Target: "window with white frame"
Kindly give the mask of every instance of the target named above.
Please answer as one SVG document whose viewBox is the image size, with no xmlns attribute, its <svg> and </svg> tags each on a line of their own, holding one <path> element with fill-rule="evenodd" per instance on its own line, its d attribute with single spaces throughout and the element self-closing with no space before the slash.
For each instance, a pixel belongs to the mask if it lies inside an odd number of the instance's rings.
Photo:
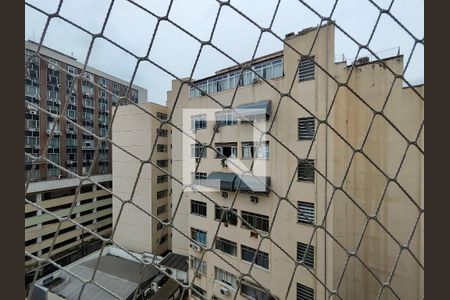
<svg viewBox="0 0 450 300">
<path fill-rule="evenodd" d="M 260 250 L 255 249 L 244 245 L 241 245 L 241 256 L 242 260 L 252 263 L 254 258 L 255 258 L 255 264 L 266 269 L 269 269 L 269 254 Z"/>
<path fill-rule="evenodd" d="M 314 268 L 314 246 L 300 242 L 297 242 L 297 261 L 299 262 L 303 261 L 303 264 L 308 267 L 313 268 Z"/>
<path fill-rule="evenodd" d="M 25 145 L 29 145 L 34 146 L 39 145 L 39 137 L 31 136 L 25 136 Z"/>
<path fill-rule="evenodd" d="M 206 158 L 207 156 L 207 151 L 205 147 L 205 145 L 198 143 L 194 144 L 191 144 L 191 158 L 199 158 L 201 157 Z"/>
<path fill-rule="evenodd" d="M 68 73 L 73 75 L 77 75 L 77 68 L 73 66 L 69 65 L 67 65 L 67 71 Z"/>
<path fill-rule="evenodd" d="M 49 160 L 55 163 L 59 163 L 59 153 L 48 153 L 47 158 Z"/>
<path fill-rule="evenodd" d="M 205 185 L 205 182 L 207 178 L 207 173 L 203 172 L 191 172 L 191 179 L 193 184 L 201 185 Z"/>
<path fill-rule="evenodd" d="M 34 86 L 26 84 L 25 87 L 25 95 L 31 97 L 37 97 L 39 94 L 39 87 Z"/>
<path fill-rule="evenodd" d="M 217 151 L 216 154 L 216 158 L 237 158 L 237 143 L 217 143 L 216 142 L 215 147 Z"/>
<path fill-rule="evenodd" d="M 198 114 L 200 115 L 195 115 L 191 116 L 191 129 L 193 130 L 206 129 L 207 127 L 207 115 L 205 114 Z"/>
<path fill-rule="evenodd" d="M 256 142 L 243 142 L 242 145 L 242 158 L 245 159 L 257 158 L 268 159 L 269 157 L 269 141 L 265 141 L 260 143 Z"/>
<path fill-rule="evenodd" d="M 194 228 L 191 228 L 191 237 L 192 239 L 200 244 L 205 247 L 207 246 L 207 235 L 206 231 Z"/>
<path fill-rule="evenodd" d="M 225 253 L 235 256 L 237 255 L 237 243 L 224 238 L 218 237 L 217 238 L 215 242 L 215 249 L 219 250 Z"/>
<path fill-rule="evenodd" d="M 203 273 L 201 274 L 206 274 L 207 270 L 207 264 L 203 259 L 203 261 L 199 258 L 196 257 L 192 255 L 190 257 L 191 268 L 197 270 L 198 268 L 198 272 Z"/>
<path fill-rule="evenodd" d="M 216 124 L 221 127 L 226 126 L 230 126 L 235 125 L 237 124 L 237 120 L 236 115 L 233 110 L 229 109 L 224 109 L 224 110 L 216 112 L 215 114 L 216 120 Z"/>
<path fill-rule="evenodd" d="M 298 212 L 297 219 L 299 223 L 310 224 L 314 224 L 315 222 L 315 204 L 313 203 L 298 201 Z"/>
<path fill-rule="evenodd" d="M 201 216 L 207 217 L 207 206 L 206 202 L 199 201 L 195 200 L 191 200 L 191 214 Z"/>
<path fill-rule="evenodd" d="M 216 267 L 215 268 L 215 272 L 214 279 L 234 289 L 238 288 L 237 287 L 237 283 L 238 281 L 236 276 L 220 268 Z"/>
</svg>

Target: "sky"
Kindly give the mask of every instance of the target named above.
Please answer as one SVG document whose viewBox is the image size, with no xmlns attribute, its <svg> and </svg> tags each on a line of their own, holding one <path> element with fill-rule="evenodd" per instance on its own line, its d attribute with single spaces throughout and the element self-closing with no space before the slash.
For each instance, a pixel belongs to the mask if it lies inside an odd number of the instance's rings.
<svg viewBox="0 0 450 300">
<path fill-rule="evenodd" d="M 115 0 L 103 35 L 139 56 L 144 56 L 148 49 L 157 21 L 153 16 L 125 0 Z M 161 22 L 149 55 L 150 59 L 174 75 L 182 78 L 189 77 L 200 47 L 197 41 L 168 22 Z M 406 79 L 412 84 L 424 83 L 424 47 L 419 43 L 411 55 L 415 40 L 389 16 L 383 13 L 368 47 L 376 53 L 388 49 L 383 55 L 397 52 L 395 48 L 400 47 L 400 52 L 405 55 L 405 62 L 411 57 L 411 61 L 405 74 Z M 242 62 L 250 60 L 255 50 L 259 34 L 257 27 L 225 5 L 221 12 L 211 42 L 237 61 Z M 203 41 L 209 39 L 219 7 L 218 0 L 173 0 L 168 18 Z M 379 11 L 369 0 L 339 0 L 332 16 L 333 20 L 361 44 L 366 44 L 375 25 Z M 81 62 L 85 61 L 91 37 L 76 27 L 58 18 L 52 18 L 44 39 L 44 45 L 74 57 Z M 89 60 L 88 65 L 125 80 L 130 81 L 137 59 L 103 39 L 96 39 Z M 94 33 L 100 32 L 111 0 L 64 0 L 59 15 Z M 297 32 L 305 28 L 318 25 L 321 20 L 299 0 L 281 0 L 271 28 L 275 34 L 282 37 L 291 32 Z M 174 77 L 146 61 L 139 65 L 134 83 L 148 89 L 148 101 L 165 104 L 167 91 L 171 89 L 171 81 Z M 417 39 L 424 38 L 424 0 L 395 0 L 390 11 Z M 261 26 L 266 27 L 270 25 L 278 0 L 231 0 L 231 4 Z M 202 52 L 192 78 L 198 79 L 212 75 L 216 70 L 234 65 L 232 61 L 208 45 Z M 25 39 L 40 42 L 47 16 L 25 5 Z M 354 58 L 358 48 L 356 44 L 336 28 L 335 53 L 338 57 Z M 283 44 L 270 33 L 264 32 L 255 56 L 261 56 L 283 49 Z M 166 15 L 170 0 L 136 0 L 134 1 L 159 16 Z M 307 0 L 303 1 L 322 15 L 329 16 L 336 0 Z M 48 13 L 54 13 L 60 0 L 25 0 L 35 6 Z M 391 1 L 383 0 L 371 0 L 384 9 L 389 7 Z"/>
</svg>

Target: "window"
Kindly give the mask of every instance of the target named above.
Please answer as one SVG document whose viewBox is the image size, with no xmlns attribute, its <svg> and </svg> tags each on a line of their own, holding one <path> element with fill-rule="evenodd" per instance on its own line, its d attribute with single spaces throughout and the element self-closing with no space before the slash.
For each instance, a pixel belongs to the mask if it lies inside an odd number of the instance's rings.
<svg viewBox="0 0 450 300">
<path fill-rule="evenodd" d="M 305 57 L 304 57 L 300 59 L 298 72 L 299 82 L 304 81 L 313 80 L 315 77 L 315 70 L 314 57 L 309 58 Z"/>
<path fill-rule="evenodd" d="M 215 206 L 215 220 L 219 221 L 220 219 L 224 223 L 233 225 L 237 225 L 237 209 L 233 209 L 233 212 L 227 210 L 227 208 L 216 205 Z M 223 212 L 223 217 L 222 215 Z"/>
<path fill-rule="evenodd" d="M 57 168 L 52 167 L 49 166 L 48 170 L 47 168 L 47 177 L 56 177 L 60 174 L 60 170 Z"/>
<path fill-rule="evenodd" d="M 194 158 L 199 158 L 201 157 L 206 158 L 207 156 L 207 151 L 204 145 L 202 144 L 197 143 L 195 144 L 191 144 L 191 157 Z"/>
<path fill-rule="evenodd" d="M 159 245 L 160 245 L 167 241 L 168 239 L 168 234 L 164 234 L 159 241 Z"/>
<path fill-rule="evenodd" d="M 255 264 L 262 267 L 266 269 L 269 269 L 269 254 L 260 250 L 255 249 L 244 245 L 241 245 L 241 256 L 242 260 L 252 263 L 256 254 Z"/>
<path fill-rule="evenodd" d="M 299 283 L 297 283 L 297 295 L 296 299 L 299 300 L 314 300 L 314 289 L 311 288 Z"/>
<path fill-rule="evenodd" d="M 168 193 L 168 190 L 160 190 L 162 191 L 158 191 L 157 194 L 157 199 L 160 199 L 166 197 Z"/>
<path fill-rule="evenodd" d="M 241 293 L 251 299 L 258 300 L 274 300 L 275 298 L 267 293 L 263 290 L 255 287 L 252 285 L 244 283 L 242 283 L 241 286 Z"/>
<path fill-rule="evenodd" d="M 207 115 L 205 114 L 201 114 L 199 115 L 195 115 L 191 116 L 191 129 L 193 130 L 206 129 L 207 127 Z"/>
<path fill-rule="evenodd" d="M 59 148 L 59 136 L 53 136 L 51 140 L 50 141 L 49 147 L 50 145 L 53 148 Z"/>
<path fill-rule="evenodd" d="M 85 97 L 82 101 L 82 103 L 83 107 L 90 108 L 94 108 L 94 104 L 93 100 L 89 99 L 85 99 Z"/>
<path fill-rule="evenodd" d="M 205 247 L 207 246 L 207 234 L 206 232 L 195 228 L 191 228 L 191 237 L 192 239 L 200 244 Z"/>
<path fill-rule="evenodd" d="M 57 153 L 49 153 L 47 158 L 51 161 L 58 164 L 59 162 L 59 154 Z"/>
<path fill-rule="evenodd" d="M 164 121 L 168 119 L 168 115 L 166 113 L 158 112 L 156 114 L 157 118 L 158 118 L 162 121 Z"/>
<path fill-rule="evenodd" d="M 168 136 L 168 130 L 164 129 L 159 129 L 158 127 L 157 132 L 157 136 L 166 137 Z"/>
<path fill-rule="evenodd" d="M 306 244 L 299 242 L 297 242 L 297 261 L 304 261 L 304 265 L 305 265 L 311 268 L 314 268 L 314 246 Z"/>
<path fill-rule="evenodd" d="M 204 260 L 202 261 L 198 258 L 194 256 L 190 255 L 191 268 L 196 269 L 198 269 L 198 272 L 205 274 L 206 274 L 207 270 L 207 264 Z"/>
<path fill-rule="evenodd" d="M 298 166 L 298 181 L 310 182 L 314 182 L 315 169 L 314 164 L 314 160 L 310 159 L 304 159 L 299 161 Z"/>
<path fill-rule="evenodd" d="M 76 118 L 76 111 L 71 109 L 67 109 L 66 113 L 67 117 L 71 119 L 71 120 L 75 120 Z"/>
<path fill-rule="evenodd" d="M 161 230 L 164 226 L 162 223 L 158 222 L 156 226 L 157 230 L 157 231 Z M 165 219 L 161 222 L 167 223 L 168 221 L 168 219 Z"/>
<path fill-rule="evenodd" d="M 157 166 L 160 167 L 167 167 L 168 165 L 168 160 L 157 160 Z"/>
<path fill-rule="evenodd" d="M 168 204 L 157 207 L 157 215 L 159 215 L 163 213 L 167 212 L 167 205 Z"/>
<path fill-rule="evenodd" d="M 192 296 L 197 299 L 205 300 L 207 299 L 207 295 L 206 291 L 194 284 L 192 284 L 192 290 L 191 288 L 192 294 Z"/>
<path fill-rule="evenodd" d="M 108 125 L 108 117 L 105 115 L 99 115 L 99 123 L 103 125 Z"/>
<path fill-rule="evenodd" d="M 39 89 L 38 87 L 26 84 L 25 87 L 25 95 L 31 97 L 37 97 L 39 94 Z"/>
<path fill-rule="evenodd" d="M 234 289 L 238 288 L 237 287 L 237 277 L 234 275 L 228 272 L 217 267 L 215 267 L 215 275 L 214 279 L 231 287 Z"/>
<path fill-rule="evenodd" d="M 77 75 L 77 68 L 73 66 L 69 65 L 67 65 L 67 71 L 68 73 L 73 75 Z"/>
<path fill-rule="evenodd" d="M 224 109 L 226 110 L 219 111 L 215 113 L 216 119 L 216 124 L 221 127 L 224 126 L 228 126 L 235 125 L 237 124 L 237 120 L 234 111 Z"/>
<path fill-rule="evenodd" d="M 167 152 L 167 145 L 163 144 L 157 144 L 157 152 Z"/>
<path fill-rule="evenodd" d="M 223 157 L 230 158 L 228 157 L 236 158 L 237 156 L 237 143 L 225 143 L 221 144 L 217 143 L 219 144 L 215 144 L 216 150 L 219 152 L 217 153 L 216 151 L 216 158 L 225 158 Z"/>
<path fill-rule="evenodd" d="M 157 183 L 163 183 L 168 181 L 168 175 L 161 175 L 157 176 Z"/>
<path fill-rule="evenodd" d="M 194 98 L 202 96 L 206 93 L 211 94 L 235 88 L 239 86 L 252 84 L 255 77 L 257 77 L 254 72 L 265 79 L 268 80 L 283 76 L 283 59 L 279 57 L 266 61 L 261 62 L 252 66 L 253 71 L 251 70 L 245 70 L 242 75 L 242 79 L 240 79 L 241 72 L 240 70 L 228 72 L 228 73 L 218 75 L 205 80 L 194 82 L 195 86 L 191 84 L 190 89 L 189 98 Z"/>
<path fill-rule="evenodd" d="M 242 218 L 255 228 L 255 229 L 267 232 L 269 231 L 269 218 L 268 216 L 250 212 L 244 211 L 242 211 L 241 214 Z M 242 225 L 244 228 L 253 229 L 248 226 L 248 225 L 243 223 L 242 221 Z"/>
<path fill-rule="evenodd" d="M 217 237 L 215 244 L 215 249 L 219 250 L 225 253 L 235 256 L 237 255 L 237 245 L 235 242 L 219 237 Z"/>
<path fill-rule="evenodd" d="M 201 185 L 205 185 L 205 182 L 207 178 L 207 173 L 201 172 L 191 172 L 192 182 L 194 184 Z"/>
<path fill-rule="evenodd" d="M 312 140 L 314 136 L 315 130 L 315 122 L 313 117 L 309 117 L 305 118 L 299 118 L 298 121 L 298 139 L 301 140 Z"/>
<path fill-rule="evenodd" d="M 207 217 L 207 206 L 206 202 L 197 201 L 195 200 L 191 200 L 191 214 Z"/>
<path fill-rule="evenodd" d="M 298 217 L 297 215 L 298 222 L 306 224 L 314 224 L 315 222 L 315 207 L 314 203 L 302 202 L 299 201 L 298 204 Z"/>
<path fill-rule="evenodd" d="M 243 142 L 242 145 L 242 158 L 244 159 L 259 158 L 269 159 L 269 141 L 266 141 L 259 144 L 254 142 Z"/>
<path fill-rule="evenodd" d="M 57 91 L 49 90 L 48 91 L 48 99 L 55 100 L 59 99 L 58 98 L 58 93 Z"/>
<path fill-rule="evenodd" d="M 34 130 L 38 130 L 39 128 L 39 121 L 37 120 L 30 119 L 26 119 L 26 129 L 30 130 L 30 129 Z"/>
<path fill-rule="evenodd" d="M 99 85 L 103 87 L 107 87 L 108 83 L 108 80 L 104 78 L 100 77 L 99 78 Z"/>
</svg>

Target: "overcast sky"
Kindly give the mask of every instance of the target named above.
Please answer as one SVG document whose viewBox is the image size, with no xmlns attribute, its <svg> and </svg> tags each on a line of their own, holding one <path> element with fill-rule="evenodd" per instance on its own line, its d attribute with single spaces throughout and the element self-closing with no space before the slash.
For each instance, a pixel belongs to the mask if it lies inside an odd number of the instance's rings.
<svg viewBox="0 0 450 300">
<path fill-rule="evenodd" d="M 142 10 L 124 0 L 115 0 L 104 35 L 141 57 L 146 53 L 156 24 L 156 19 Z M 183 78 L 189 75 L 200 47 L 199 43 L 167 22 L 163 22 L 158 30 L 155 42 L 150 53 L 150 58 L 177 76 Z M 242 62 L 250 59 L 254 51 L 259 34 L 256 27 L 227 7 L 221 12 L 212 42 L 238 61 Z M 170 19 L 203 40 L 208 40 L 219 6 L 216 0 L 174 0 L 169 16 Z M 339 0 L 332 18 L 342 27 L 363 45 L 367 42 L 378 15 L 378 10 L 368 0 Z M 54 18 L 50 24 L 44 40 L 44 45 L 73 56 L 84 63 L 91 37 L 62 20 Z M 128 81 L 137 63 L 133 57 L 104 40 L 97 38 L 89 61 L 89 65 Z M 110 0 L 64 0 L 61 10 L 61 15 L 92 32 L 99 32 L 105 18 Z M 320 19 L 300 2 L 296 0 L 282 0 L 272 28 L 275 33 L 281 37 L 290 32 L 295 32 L 320 23 Z M 415 41 L 396 23 L 388 15 L 383 15 L 370 44 L 370 49 L 376 52 L 400 46 L 401 53 L 408 57 Z M 148 89 L 149 101 L 165 104 L 166 93 L 170 88 L 172 77 L 149 63 L 140 64 L 134 83 Z M 424 38 L 423 0 L 395 0 L 391 10 L 393 15 L 418 38 Z M 273 0 L 231 0 L 231 3 L 264 28 L 269 26 L 277 1 Z M 212 74 L 218 69 L 234 65 L 231 61 L 210 47 L 203 51 L 193 77 L 198 79 Z M 27 6 L 25 6 L 25 39 L 39 41 L 46 21 L 46 16 Z M 424 61 L 424 48 L 419 44 L 415 51 L 405 77 L 413 84 L 423 83 Z M 352 58 L 356 55 L 357 46 L 336 29 L 335 55 L 343 54 L 348 58 Z M 268 33 L 264 33 L 256 55 L 259 56 L 281 50 L 283 44 Z M 138 0 L 137 2 L 158 15 L 165 15 L 170 0 Z M 306 2 L 323 15 L 329 15 L 335 0 L 307 0 Z M 25 0 L 49 13 L 55 12 L 59 0 Z M 385 9 L 391 2 L 386 0 L 374 0 Z"/>
</svg>

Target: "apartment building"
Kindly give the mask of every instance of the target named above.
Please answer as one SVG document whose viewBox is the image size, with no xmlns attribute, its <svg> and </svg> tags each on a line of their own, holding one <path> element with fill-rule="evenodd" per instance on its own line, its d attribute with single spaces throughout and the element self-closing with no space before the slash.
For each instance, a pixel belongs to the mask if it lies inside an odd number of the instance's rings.
<svg viewBox="0 0 450 300">
<path fill-rule="evenodd" d="M 194 282 L 191 297 L 199 299 L 230 299 L 237 293 L 237 299 L 273 299 L 272 295 L 282 299 L 327 299 L 333 289 L 344 299 L 375 299 L 379 293 L 381 299 L 421 299 L 423 295 L 423 271 L 411 253 L 423 264 L 423 215 L 416 227 L 415 223 L 423 206 L 423 155 L 414 146 L 409 148 L 404 136 L 413 141 L 423 150 L 423 102 L 415 91 L 423 95 L 425 87 L 405 88 L 389 70 L 402 74 L 405 58 L 398 54 L 384 58 L 383 64 L 364 58 L 358 60 L 354 69 L 348 61 L 335 62 L 334 25 L 328 24 L 318 29 L 311 28 L 286 36 L 284 48 L 278 52 L 255 59 L 251 67 L 259 76 L 248 70 L 243 71 L 237 66 L 217 71 L 215 75 L 192 82 L 201 89 L 174 80 L 168 95 L 168 109 L 173 110 L 172 123 L 197 139 L 193 140 L 178 130 L 173 129 L 170 139 L 173 177 L 183 180 L 184 186 L 172 179 L 169 184 L 174 217 L 174 226 L 183 232 L 172 231 L 172 251 L 190 257 L 190 280 Z M 210 188 L 213 179 L 217 189 L 201 193 L 185 189 L 187 183 Z M 243 177 L 231 161 L 249 170 L 253 161 L 259 167 Z M 232 105 L 237 113 L 220 107 L 211 97 L 224 106 Z M 367 105 L 389 117 L 390 124 L 380 115 L 373 112 Z M 308 53 L 312 47 L 311 58 L 302 58 L 297 52 Z M 348 86 L 338 86 L 334 80 L 348 82 Z M 410 250 L 400 253 L 401 245 L 407 245 Z M 252 274 L 247 276 L 239 284 L 240 274 Z M 321 124 L 313 115 L 327 122 Z M 353 149 L 362 149 L 367 156 Z M 214 249 L 203 254 L 204 248 Z M 182 235 L 191 236 L 192 242 Z M 314 61 L 329 73 L 316 66 Z M 383 289 L 381 283 L 388 283 Z M 215 150 L 204 146 L 211 145 Z"/>
<path fill-rule="evenodd" d="M 113 203 L 113 223 L 115 227 L 114 242 L 130 251 L 143 252 L 149 252 L 156 255 L 164 255 L 171 247 L 170 231 L 157 220 L 168 222 L 171 211 L 169 200 L 170 193 L 168 185 L 170 171 L 169 146 L 168 140 L 170 135 L 170 130 L 167 124 L 161 123 L 167 120 L 168 114 L 167 107 L 151 102 L 139 104 L 139 106 L 127 105 L 117 107 L 116 117 L 112 129 L 112 137 L 115 144 L 119 146 L 113 148 L 113 190 L 114 194 Z M 131 202 L 123 204 L 130 199 Z M 154 165 L 147 162 L 151 161 Z"/>
<path fill-rule="evenodd" d="M 109 143 L 101 142 L 97 158 L 93 160 L 98 141 L 90 134 L 81 130 L 64 119 L 58 120 L 28 103 L 32 103 L 53 114 L 61 114 L 67 101 L 66 117 L 81 126 L 101 137 L 112 136 L 108 129 L 113 107 L 117 104 L 119 97 L 126 95 L 129 83 L 99 70 L 87 66 L 84 78 L 74 82 L 74 76 L 81 73 L 84 64 L 72 57 L 43 46 L 40 51 L 41 57 L 34 56 L 39 45 L 31 41 L 25 41 L 25 62 L 26 66 L 25 83 L 25 103 L 25 152 L 39 158 L 46 153 L 46 158 L 78 175 L 86 175 L 92 165 L 91 179 L 108 189 L 112 189 L 111 162 L 111 152 Z M 60 216 L 68 216 L 71 205 L 75 201 L 75 206 L 71 217 L 95 232 L 106 236 L 110 234 L 112 221 L 112 200 L 110 192 L 86 181 L 79 187 L 79 180 L 42 159 L 33 166 L 31 160 L 25 154 L 25 177 L 29 182 L 25 198 Z M 25 251 L 40 257 L 46 257 L 58 228 L 58 220 L 25 202 Z M 79 257 L 81 247 L 94 237 L 66 221 L 61 227 L 52 252 L 53 258 L 60 263 L 71 261 L 70 257 Z M 133 84 L 130 97 L 135 102 L 145 102 L 147 98 L 147 90 Z M 25 272 L 34 272 L 36 261 L 25 256 Z M 54 126 L 53 137 L 48 139 Z M 69 88 L 73 82 L 73 90 Z"/>
</svg>

